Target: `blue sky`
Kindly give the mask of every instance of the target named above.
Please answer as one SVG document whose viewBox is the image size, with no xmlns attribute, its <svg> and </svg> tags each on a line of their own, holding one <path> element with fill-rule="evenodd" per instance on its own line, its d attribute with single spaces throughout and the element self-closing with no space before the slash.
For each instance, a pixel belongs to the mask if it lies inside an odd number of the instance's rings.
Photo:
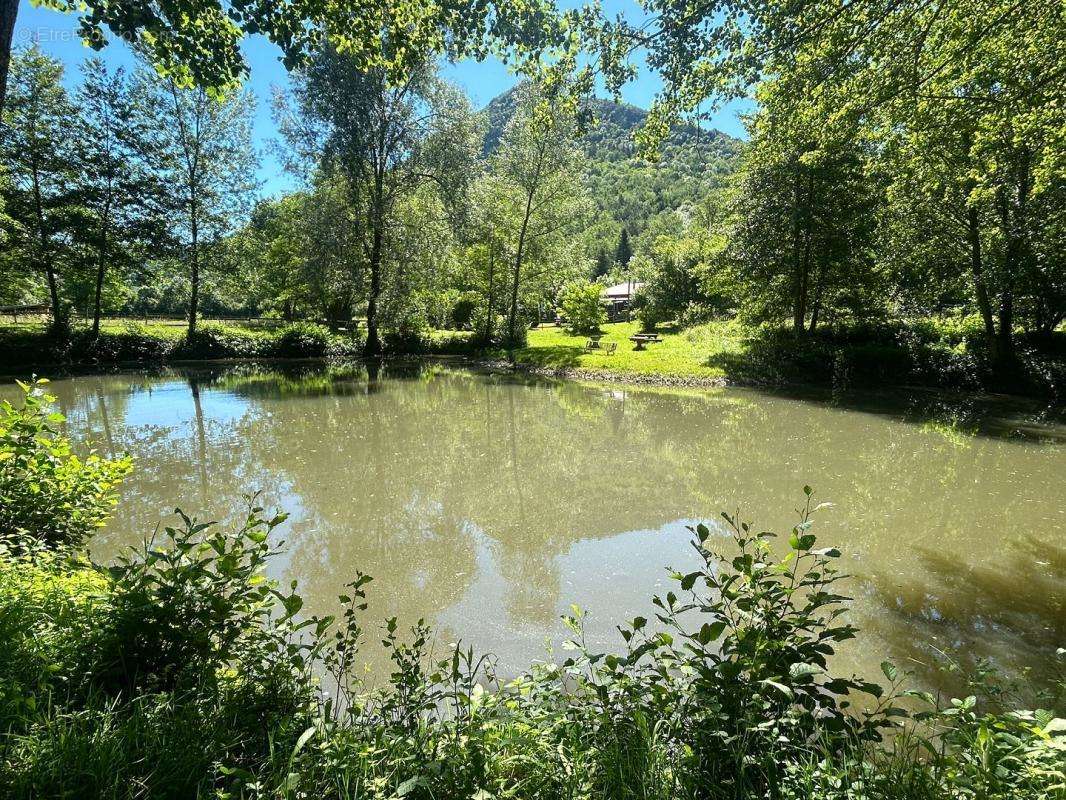
<svg viewBox="0 0 1066 800">
<path fill-rule="evenodd" d="M 242 48 L 250 68 L 249 88 L 257 98 L 257 110 L 253 130 L 256 145 L 261 157 L 259 174 L 263 194 L 277 194 L 292 186 L 292 179 L 285 174 L 270 152 L 269 143 L 277 137 L 270 106 L 271 87 L 287 85 L 287 74 L 279 59 L 280 51 L 260 36 L 245 39 Z M 67 85 L 75 85 L 78 77 L 78 65 L 94 52 L 83 45 L 77 34 L 77 16 L 35 7 L 27 0 L 21 0 L 14 35 L 14 45 L 18 47 L 37 42 L 44 52 L 62 61 L 67 67 Z M 476 107 L 481 107 L 518 81 L 499 60 L 490 59 L 483 62 L 468 61 L 444 64 L 441 71 L 443 76 L 464 88 Z M 646 109 L 661 85 L 656 75 L 646 69 L 641 69 L 637 78 L 623 89 L 623 99 Z M 709 124 L 735 136 L 744 134 L 737 112 L 744 106 L 732 104 L 710 119 Z M 134 66 L 134 58 L 126 45 L 119 41 L 110 44 L 99 54 L 109 66 Z M 634 0 L 604 0 L 605 11 L 611 15 L 621 13 L 632 19 L 639 19 L 643 12 Z M 581 0 L 563 0 L 562 5 L 576 6 Z"/>
</svg>

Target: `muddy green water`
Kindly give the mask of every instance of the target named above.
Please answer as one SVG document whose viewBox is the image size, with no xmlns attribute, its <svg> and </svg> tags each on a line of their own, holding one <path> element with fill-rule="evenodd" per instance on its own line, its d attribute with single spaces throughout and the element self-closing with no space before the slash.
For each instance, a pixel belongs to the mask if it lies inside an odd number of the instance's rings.
<svg viewBox="0 0 1066 800">
<path fill-rule="evenodd" d="M 234 519 L 251 490 L 292 515 L 278 533 L 287 546 L 273 568 L 278 578 L 299 581 L 310 611 L 327 614 L 357 569 L 373 575 L 368 627 L 393 614 L 408 624 L 422 616 L 435 626 L 438 649 L 458 639 L 496 655 L 503 673 L 517 671 L 566 639 L 559 617 L 574 603 L 588 610 L 588 638 L 596 647 L 617 648 L 616 622 L 650 611 L 649 596 L 672 588 L 665 567 L 684 568 L 693 561 L 685 526 L 735 508 L 761 528 L 788 531 L 806 483 L 835 508 L 820 515 L 815 530 L 822 544 L 840 547 L 853 598 L 852 620 L 864 633 L 838 657 L 838 668 L 874 675 L 882 658 L 894 659 L 927 685 L 946 686 L 932 665 L 941 651 L 970 664 L 983 657 L 1037 685 L 1049 682 L 1066 636 L 1066 429 L 1061 412 L 1020 401 L 951 400 L 907 392 L 856 398 L 793 397 L 736 389 L 683 392 L 514 380 L 441 365 L 394 367 L 371 381 L 363 369 L 289 364 L 76 377 L 53 382 L 71 436 L 106 453 L 131 452 L 137 469 L 125 486 L 117 515 L 92 545 L 100 560 L 145 537 L 178 506 L 205 519 Z"/>
</svg>

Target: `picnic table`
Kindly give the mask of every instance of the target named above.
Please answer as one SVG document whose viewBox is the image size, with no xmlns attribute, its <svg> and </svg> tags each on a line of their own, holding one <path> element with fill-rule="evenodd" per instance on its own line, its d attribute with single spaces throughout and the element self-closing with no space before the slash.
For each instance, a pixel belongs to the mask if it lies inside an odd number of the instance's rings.
<svg viewBox="0 0 1066 800">
<path fill-rule="evenodd" d="M 634 351 L 639 351 L 644 350 L 647 344 L 662 342 L 661 337 L 655 333 L 640 333 L 629 337 L 629 340 L 635 343 Z"/>
</svg>

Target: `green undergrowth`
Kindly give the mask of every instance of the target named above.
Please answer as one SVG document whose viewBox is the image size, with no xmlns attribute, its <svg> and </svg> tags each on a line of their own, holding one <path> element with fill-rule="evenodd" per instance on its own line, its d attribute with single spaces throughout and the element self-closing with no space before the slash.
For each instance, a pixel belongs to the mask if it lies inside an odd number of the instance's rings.
<svg viewBox="0 0 1066 800">
<path fill-rule="evenodd" d="M 1016 363 L 1006 374 L 994 374 L 977 319 L 948 317 L 904 323 L 842 324 L 799 335 L 780 325 L 749 326 L 734 320 L 719 320 L 684 328 L 668 324 L 658 326 L 660 341 L 638 348 L 630 337 L 642 331 L 638 322 L 602 324 L 597 347 L 589 348 L 590 336 L 573 334 L 552 324 L 529 329 L 523 345 L 509 350 L 484 344 L 470 331 L 425 330 L 387 331 L 382 338 L 385 356 L 451 355 L 511 361 L 526 369 L 590 378 L 632 378 L 648 383 L 679 384 L 733 383 L 768 386 L 819 385 L 841 390 L 912 385 L 967 391 L 992 391 L 1047 397 L 1060 397 L 1066 386 L 1066 331 L 1035 338 L 1019 334 Z M 350 358 L 362 355 L 362 334 L 334 330 L 312 323 L 296 323 L 275 329 L 253 328 L 234 323 L 203 323 L 191 339 L 180 326 L 130 322 L 105 325 L 97 339 L 82 328 L 58 337 L 41 327 L 0 325 L 0 371 L 27 372 L 48 364 L 95 365 L 217 359 Z"/>
<path fill-rule="evenodd" d="M 281 514 L 267 515 L 251 496 L 244 523 L 233 530 L 185 516 L 107 566 L 80 556 L 80 546 L 99 522 L 100 488 L 87 485 L 51 503 L 57 470 L 91 475 L 87 462 L 74 463 L 48 414 L 44 384 L 27 385 L 25 404 L 2 406 L 0 429 L 36 431 L 33 436 L 0 440 L 0 486 L 35 483 L 52 513 L 80 521 L 42 526 L 36 504 L 19 495 L 9 504 L 0 550 L 0 796 L 15 798 L 344 798 L 609 800 L 767 798 L 822 800 L 1066 798 L 1066 726 L 1059 697 L 1047 697 L 1044 710 L 1017 710 L 1016 696 L 987 674 L 971 696 L 948 700 L 910 689 L 906 673 L 886 661 L 876 679 L 837 674 L 830 665 L 837 647 L 863 635 L 848 622 L 847 580 L 835 567 L 839 551 L 819 544 L 813 524 L 826 509 L 807 486 L 796 526 L 779 538 L 730 515 L 691 528 L 697 569 L 671 575 L 670 590 L 654 598 L 656 616 L 620 621 L 617 650 L 602 654 L 585 647 L 580 608 L 562 619 L 571 633 L 566 660 L 548 659 L 510 680 L 497 675 L 492 660 L 459 645 L 434 654 L 430 627 L 388 619 L 379 627 L 366 619 L 371 577 L 356 573 L 328 617 L 307 616 L 296 584 L 282 585 L 269 578 Z M 373 635 L 391 656 L 392 672 L 383 686 L 371 687 L 362 680 L 360 648 Z"/>
<path fill-rule="evenodd" d="M 128 322 L 123 324 L 105 326 L 95 338 L 89 329 L 80 328 L 58 334 L 38 326 L 0 326 L 0 369 L 14 370 L 38 367 L 47 364 L 93 365 L 134 362 L 149 363 L 190 360 L 261 358 L 313 358 L 358 356 L 362 351 L 362 339 L 347 333 L 338 333 L 316 323 L 294 323 L 273 329 L 252 328 L 232 323 L 202 323 L 190 338 L 183 327 Z"/>
</svg>

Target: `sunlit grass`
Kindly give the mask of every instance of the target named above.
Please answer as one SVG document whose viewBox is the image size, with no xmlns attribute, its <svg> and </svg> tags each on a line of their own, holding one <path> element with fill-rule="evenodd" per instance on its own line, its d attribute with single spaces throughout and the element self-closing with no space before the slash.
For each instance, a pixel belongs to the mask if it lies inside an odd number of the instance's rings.
<svg viewBox="0 0 1066 800">
<path fill-rule="evenodd" d="M 515 358 L 519 363 L 548 368 L 568 368 L 607 373 L 666 376 L 707 379 L 722 378 L 725 374 L 724 368 L 712 362 L 715 356 L 738 352 L 743 349 L 743 338 L 739 327 L 729 322 L 712 322 L 679 332 L 667 327 L 660 332 L 661 342 L 650 344 L 640 351 L 629 338 L 640 331 L 637 322 L 624 322 L 604 325 L 599 348 L 586 350 L 585 346 L 589 337 L 571 335 L 563 327 L 543 326 L 530 331 L 527 346 L 515 352 Z M 618 348 L 611 354 L 607 354 L 607 343 L 615 343 Z"/>
</svg>

